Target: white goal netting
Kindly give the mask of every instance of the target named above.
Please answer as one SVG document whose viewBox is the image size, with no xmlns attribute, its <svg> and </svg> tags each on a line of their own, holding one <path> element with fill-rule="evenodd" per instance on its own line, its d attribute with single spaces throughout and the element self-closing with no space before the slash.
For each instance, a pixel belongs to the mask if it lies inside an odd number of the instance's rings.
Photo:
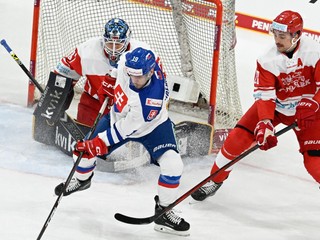
<svg viewBox="0 0 320 240">
<path fill-rule="evenodd" d="M 40 0 L 39 26 L 37 42 L 36 77 L 40 84 L 45 85 L 49 75 L 49 71 L 53 69 L 60 59 L 71 51 L 79 44 L 94 36 L 102 36 L 104 29 L 104 25 L 110 18 L 117 17 L 123 18 L 128 24 L 132 31 L 132 38 L 147 42 L 157 53 L 161 58 L 167 75 L 173 78 L 177 76 L 189 78 L 199 83 L 201 94 L 208 103 L 211 93 L 212 63 L 214 47 L 214 38 L 219 29 L 215 25 L 217 7 L 212 1 L 193 0 L 75 0 Z M 235 0 L 223 0 L 223 21 L 221 35 L 220 51 L 218 77 L 215 120 L 215 128 L 232 128 L 241 114 L 241 109 L 237 84 L 234 51 L 233 47 L 235 26 L 234 20 L 235 12 Z M 85 77 L 77 85 L 76 91 L 81 92 Z M 35 98 L 40 97 L 37 92 Z"/>
</svg>

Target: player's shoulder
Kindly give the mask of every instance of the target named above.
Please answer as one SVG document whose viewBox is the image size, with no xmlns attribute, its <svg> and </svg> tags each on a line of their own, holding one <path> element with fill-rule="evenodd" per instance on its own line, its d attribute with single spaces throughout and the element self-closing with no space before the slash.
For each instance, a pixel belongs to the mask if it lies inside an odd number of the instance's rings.
<svg viewBox="0 0 320 240">
<path fill-rule="evenodd" d="M 83 42 L 79 44 L 77 48 L 79 49 L 90 48 L 103 48 L 104 42 L 103 37 L 92 37 Z"/>
<path fill-rule="evenodd" d="M 127 51 L 123 53 L 120 57 L 118 62 L 117 63 L 118 67 L 117 68 L 119 69 L 124 67 L 125 65 L 126 58 L 126 54 L 130 52 L 131 51 Z"/>
<path fill-rule="evenodd" d="M 146 49 L 151 50 L 151 48 L 149 44 L 145 42 L 135 39 L 130 39 L 130 47 L 129 51 L 133 51 L 135 49 L 139 47 Z"/>
<path fill-rule="evenodd" d="M 265 52 L 260 55 L 257 59 L 258 62 L 262 65 L 269 62 L 275 61 L 280 57 L 281 59 L 281 54 L 277 49 L 276 45 L 274 43 L 272 46 L 268 46 L 268 47 L 265 51 Z"/>
<path fill-rule="evenodd" d="M 310 36 L 308 35 L 302 34 L 304 35 L 302 35 L 300 40 L 304 43 L 311 45 L 319 45 L 320 47 L 320 43 Z"/>
<path fill-rule="evenodd" d="M 308 36 L 304 35 L 303 35 L 300 40 L 301 48 L 303 50 L 309 51 L 318 52 L 320 53 L 320 43 L 315 40 L 312 38 Z"/>
<path fill-rule="evenodd" d="M 93 59 L 91 58 L 98 59 L 96 58 L 103 60 L 101 61 L 106 61 L 106 57 L 103 53 L 104 45 L 104 41 L 102 37 L 93 37 L 95 38 L 91 38 L 81 44 L 77 47 L 78 52 L 82 59 Z"/>
</svg>

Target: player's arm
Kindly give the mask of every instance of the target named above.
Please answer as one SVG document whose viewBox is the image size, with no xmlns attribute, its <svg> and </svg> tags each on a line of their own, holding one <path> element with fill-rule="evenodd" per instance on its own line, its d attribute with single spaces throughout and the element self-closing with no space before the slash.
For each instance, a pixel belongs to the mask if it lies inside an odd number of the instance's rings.
<svg viewBox="0 0 320 240">
<path fill-rule="evenodd" d="M 57 122 L 62 114 L 68 109 L 72 101 L 74 95 L 73 86 L 75 85 L 76 81 L 80 79 L 81 75 L 81 59 L 76 48 L 72 53 L 67 56 L 62 58 L 54 70 L 50 73 L 45 90 L 40 99 L 37 107 L 34 113 L 35 116 L 44 117 L 49 121 L 53 123 Z"/>
<path fill-rule="evenodd" d="M 48 83 L 46 87 L 48 87 L 50 81 L 55 81 L 57 80 L 53 80 L 58 76 L 62 76 L 66 77 L 66 81 L 70 82 L 70 84 L 66 84 L 64 87 L 64 93 L 67 97 L 62 101 L 62 97 L 60 100 L 59 98 L 59 103 L 62 106 L 57 116 L 68 109 L 72 101 L 74 95 L 74 91 L 73 88 L 76 83 L 80 78 L 82 74 L 81 59 L 80 55 L 78 53 L 78 49 L 75 49 L 74 51 L 67 56 L 63 57 L 60 61 L 55 68 L 53 72 L 50 73 L 50 77 L 48 81 Z M 66 86 L 68 86 L 68 89 L 66 89 Z M 50 96 L 52 95 L 51 93 Z"/>
<path fill-rule="evenodd" d="M 141 107 L 137 105 L 138 106 L 132 106 L 129 111 L 125 118 L 123 118 L 118 121 L 112 126 L 104 132 L 100 134 L 99 133 L 99 137 L 103 139 L 107 145 L 112 145 L 122 141 L 127 138 L 131 136 L 137 131 L 143 129 L 148 129 L 148 125 L 151 123 L 145 120 L 141 111 Z"/>
<path fill-rule="evenodd" d="M 259 120 L 263 120 L 268 119 L 272 121 L 274 118 L 274 114 L 276 106 L 275 102 L 276 98 L 276 88 L 275 90 L 276 77 L 270 72 L 262 68 L 258 61 L 255 75 L 254 86 L 254 96 L 256 103 L 258 107 L 258 112 Z"/>
<path fill-rule="evenodd" d="M 74 51 L 69 54 L 69 55 L 62 58 L 53 71 L 59 74 L 67 77 L 76 81 L 79 80 L 82 75 L 82 71 L 81 58 L 79 54 L 78 53 L 78 49 L 75 49 Z"/>
<path fill-rule="evenodd" d="M 257 67 L 255 75 L 254 88 L 254 95 L 257 106 L 259 121 L 256 126 L 254 133 L 256 140 L 262 150 L 267 150 L 277 145 L 277 139 L 275 135 L 275 131 L 274 127 L 272 123 L 274 116 L 276 106 L 275 102 L 276 96 L 276 91 L 275 86 L 276 78 L 273 74 L 266 70 L 257 62 Z"/>
<path fill-rule="evenodd" d="M 315 67 L 314 76 L 315 81 L 316 85 L 316 93 L 313 99 L 319 103 L 320 103 L 320 57 L 319 55 L 319 59 Z"/>
<path fill-rule="evenodd" d="M 79 151 L 83 151 L 91 157 L 98 155 L 104 155 L 108 153 L 108 146 L 110 146 L 118 143 L 129 137 L 132 134 L 142 127 L 145 123 L 141 121 L 142 119 L 138 117 L 137 112 L 132 111 L 124 118 L 115 123 L 115 124 L 106 130 L 100 133 L 94 138 L 92 140 L 80 141 L 77 143 L 76 148 Z"/>
<path fill-rule="evenodd" d="M 102 155 L 106 154 L 108 150 L 108 146 L 116 144 L 130 137 L 138 130 L 143 129 L 147 134 L 152 131 L 150 127 L 153 123 L 153 119 L 158 115 L 152 115 L 153 118 L 149 120 L 142 114 L 141 107 L 137 103 L 137 106 L 131 108 L 126 117 L 121 119 L 118 121 L 105 131 L 98 134 L 98 136 L 91 140 L 86 141 L 82 142 L 78 142 L 76 148 L 80 151 L 84 151 L 90 153 L 96 153 L 94 149 L 99 149 L 99 154 L 95 155 Z M 155 109 L 157 113 L 161 112 L 157 109 Z"/>
<path fill-rule="evenodd" d="M 306 128 L 311 127 L 313 123 L 317 118 L 317 115 L 319 111 L 320 107 L 320 58 L 315 66 L 314 73 L 314 80 L 316 85 L 316 89 L 315 94 L 313 98 L 302 98 L 299 102 L 296 108 L 295 118 L 298 126 L 298 129 L 302 130 Z"/>
</svg>

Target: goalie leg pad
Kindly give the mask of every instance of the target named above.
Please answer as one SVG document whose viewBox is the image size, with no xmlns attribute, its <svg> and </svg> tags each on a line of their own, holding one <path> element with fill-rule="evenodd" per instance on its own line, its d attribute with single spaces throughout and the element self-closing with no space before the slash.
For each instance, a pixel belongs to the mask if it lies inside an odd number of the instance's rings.
<svg viewBox="0 0 320 240">
<path fill-rule="evenodd" d="M 182 157 L 194 157 L 203 156 L 207 155 L 211 153 L 213 137 L 213 127 L 208 124 L 189 121 L 184 121 L 175 125 L 175 133 L 179 147 L 179 151 Z"/>
</svg>

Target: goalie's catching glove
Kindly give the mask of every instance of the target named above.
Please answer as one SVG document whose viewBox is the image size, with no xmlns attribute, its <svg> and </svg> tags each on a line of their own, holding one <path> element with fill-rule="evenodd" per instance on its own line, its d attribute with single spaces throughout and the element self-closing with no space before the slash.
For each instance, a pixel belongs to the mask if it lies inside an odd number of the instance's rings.
<svg viewBox="0 0 320 240">
<path fill-rule="evenodd" d="M 261 150 L 267 150 L 271 148 L 276 146 L 278 141 L 276 136 L 274 135 L 275 131 L 274 127 L 270 120 L 263 120 L 258 122 L 254 131 L 254 134 L 258 145 Z"/>
<path fill-rule="evenodd" d="M 296 111 L 295 118 L 299 129 L 302 130 L 310 126 L 312 123 L 316 118 L 316 113 L 318 112 L 319 108 L 319 103 L 312 99 L 302 98 L 298 104 L 296 108 Z"/>
<path fill-rule="evenodd" d="M 90 140 L 80 141 L 78 141 L 75 147 L 75 150 L 79 152 L 84 152 L 84 153 L 88 159 L 89 157 L 89 159 L 96 156 L 100 156 L 104 155 L 108 153 L 108 148 L 103 140 L 97 136 L 97 137 L 94 138 Z"/>
</svg>

